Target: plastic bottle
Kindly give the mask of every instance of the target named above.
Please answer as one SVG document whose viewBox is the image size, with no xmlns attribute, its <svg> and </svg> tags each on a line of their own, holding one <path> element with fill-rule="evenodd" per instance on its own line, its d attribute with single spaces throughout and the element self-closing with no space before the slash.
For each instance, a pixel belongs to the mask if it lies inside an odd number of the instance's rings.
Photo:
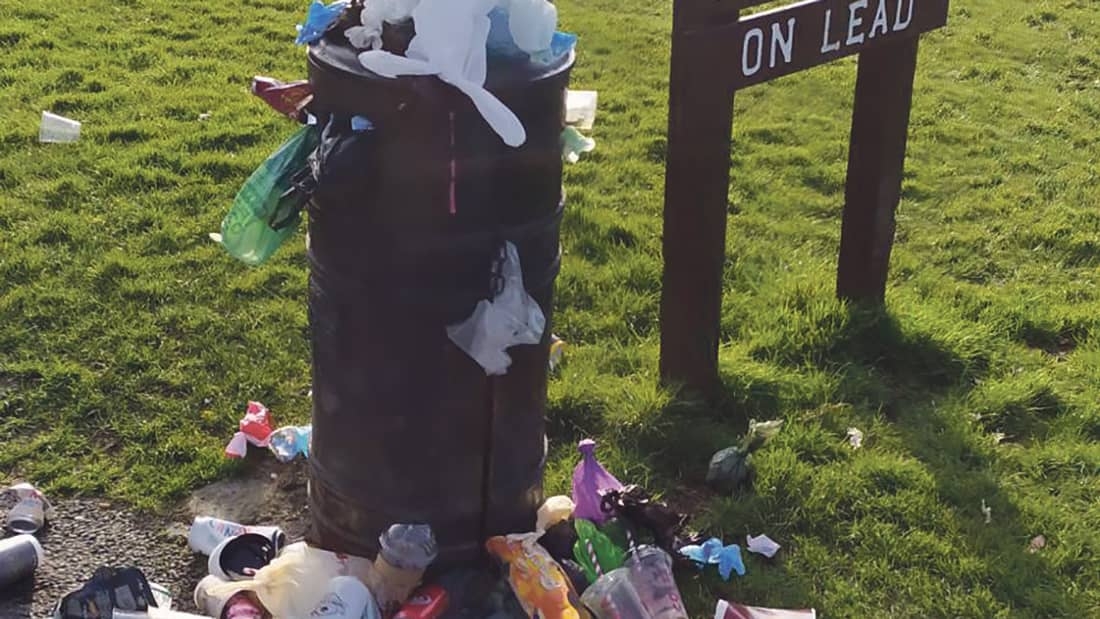
<svg viewBox="0 0 1100 619">
<path fill-rule="evenodd" d="M 0 540 L 0 590 L 32 576 L 45 559 L 45 551 L 34 536 L 27 534 L 23 534 L 6 539 Z"/>
<path fill-rule="evenodd" d="M 372 573 L 373 589 L 384 615 L 391 616 L 419 585 L 426 569 L 437 557 L 437 547 L 433 531 L 429 525 L 397 524 L 392 526 L 379 537 L 380 550 L 374 564 Z"/>
</svg>

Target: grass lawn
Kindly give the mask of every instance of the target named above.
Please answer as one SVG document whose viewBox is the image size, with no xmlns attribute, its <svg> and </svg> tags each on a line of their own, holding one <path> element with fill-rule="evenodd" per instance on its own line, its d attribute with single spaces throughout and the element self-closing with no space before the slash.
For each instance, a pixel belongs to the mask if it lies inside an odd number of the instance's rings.
<svg viewBox="0 0 1100 619">
<path fill-rule="evenodd" d="M 574 87 L 600 90 L 597 151 L 570 169 L 555 331 L 571 345 L 550 389 L 550 490 L 567 491 L 576 438 L 597 435 L 605 464 L 617 474 L 696 507 L 696 522 L 731 541 L 764 531 L 785 546 L 776 562 L 748 557 L 749 576 L 727 584 L 710 574 L 681 584 L 698 617 L 710 613 L 716 596 L 763 605 L 817 607 L 827 617 L 1100 617 L 1100 244 L 1100 6 L 1086 0 L 954 0 L 948 27 L 923 39 L 912 119 L 910 149 L 885 314 L 847 308 L 833 297 L 854 70 L 851 59 L 744 91 L 736 100 L 720 361 L 727 399 L 717 408 L 678 402 L 656 386 L 670 4 L 669 0 L 559 0 L 563 27 L 582 36 Z M 306 0 L 5 2 L 0 7 L 0 478 L 30 478 L 57 494 L 108 495 L 147 508 L 163 507 L 189 489 L 234 471 L 220 452 L 249 398 L 267 402 L 280 422 L 305 422 L 310 408 L 305 256 L 298 237 L 263 268 L 245 269 L 208 240 L 242 181 L 293 129 L 246 91 L 254 73 L 295 80 L 305 74 L 304 54 L 291 43 Z M 738 438 L 733 414 L 786 420 L 782 433 L 758 454 L 755 491 L 733 498 L 712 496 L 701 485 L 709 455 Z M 85 121 L 83 138 L 75 145 L 38 145 L 37 117 L 44 108 Z M 864 448 L 854 452 L 843 438 L 849 425 L 866 433 Z M 1032 555 L 1024 547 L 1042 533 L 1048 546 Z"/>
</svg>

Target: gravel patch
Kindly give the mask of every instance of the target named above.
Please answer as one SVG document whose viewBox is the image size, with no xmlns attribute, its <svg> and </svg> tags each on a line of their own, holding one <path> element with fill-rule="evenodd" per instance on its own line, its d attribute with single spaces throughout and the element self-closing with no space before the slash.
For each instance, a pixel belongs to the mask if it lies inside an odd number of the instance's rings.
<svg viewBox="0 0 1100 619">
<path fill-rule="evenodd" d="M 46 563 L 39 568 L 34 580 L 0 593 L 0 619 L 48 618 L 58 600 L 67 592 L 82 585 L 97 567 L 139 567 L 150 581 L 163 585 L 172 592 L 175 609 L 194 612 L 192 593 L 197 582 L 207 574 L 206 557 L 193 554 L 187 546 L 186 535 L 194 515 L 252 516 L 238 520 L 247 524 L 277 524 L 285 529 L 292 541 L 304 536 L 308 520 L 306 508 L 306 466 L 300 462 L 290 465 L 259 461 L 242 477 L 215 484 L 196 493 L 202 500 L 190 498 L 168 516 L 141 513 L 98 499 L 51 499 L 57 513 L 49 528 L 39 534 L 39 538 L 47 554 Z M 239 506 L 242 502 L 249 506 L 244 512 Z M 201 509 L 204 513 L 196 514 L 192 509 Z"/>
</svg>

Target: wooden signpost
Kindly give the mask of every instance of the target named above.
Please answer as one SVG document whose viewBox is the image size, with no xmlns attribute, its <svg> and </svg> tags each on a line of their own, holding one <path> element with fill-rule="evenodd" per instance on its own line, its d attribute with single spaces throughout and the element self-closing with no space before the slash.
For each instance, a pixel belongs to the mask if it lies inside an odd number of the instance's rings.
<svg viewBox="0 0 1100 619">
<path fill-rule="evenodd" d="M 837 294 L 843 299 L 882 302 L 894 232 L 894 212 L 899 202 L 919 35 L 947 24 L 948 0 L 808 0 L 741 18 L 741 10 L 763 4 L 767 0 L 675 0 L 674 9 L 663 248 L 665 265 L 661 305 L 661 372 L 663 379 L 702 393 L 714 393 L 719 385 L 717 367 L 734 92 L 744 88 L 854 54 L 859 54 L 838 267 Z"/>
</svg>

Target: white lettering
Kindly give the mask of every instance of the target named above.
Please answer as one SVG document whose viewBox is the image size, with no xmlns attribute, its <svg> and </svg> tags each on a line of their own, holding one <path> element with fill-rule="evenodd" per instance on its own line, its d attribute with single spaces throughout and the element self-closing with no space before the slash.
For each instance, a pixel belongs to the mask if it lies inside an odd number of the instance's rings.
<svg viewBox="0 0 1100 619">
<path fill-rule="evenodd" d="M 899 0 L 897 9 L 896 18 L 893 28 L 894 33 L 908 28 L 912 21 L 914 10 L 914 4 L 915 0 L 908 0 L 908 12 L 907 16 L 903 21 L 902 16 L 902 8 L 906 0 Z"/>
<path fill-rule="evenodd" d="M 890 30 L 889 27 L 886 0 L 879 0 L 876 13 L 872 27 L 867 36 L 869 38 L 875 38 L 881 29 L 881 34 L 888 34 Z"/>
<path fill-rule="evenodd" d="M 747 77 L 755 74 L 761 69 L 763 61 L 764 32 L 758 28 L 753 28 L 746 33 L 743 44 L 742 61 L 742 65 L 743 75 Z M 750 46 L 755 39 L 756 56 L 755 64 L 750 66 L 749 62 Z"/>
<path fill-rule="evenodd" d="M 848 34 L 846 44 L 850 46 L 864 43 L 864 34 L 855 34 L 856 30 L 863 22 L 862 17 L 857 17 L 858 10 L 866 9 L 868 5 L 868 0 L 858 0 L 849 4 Z"/>
<path fill-rule="evenodd" d="M 825 14 L 823 36 L 823 44 L 820 52 L 823 54 L 839 50 L 840 48 L 840 41 L 831 42 L 829 41 L 831 26 L 831 9 L 826 9 Z"/>
<path fill-rule="evenodd" d="M 787 21 L 787 31 L 785 36 L 779 23 L 772 24 L 772 41 L 770 57 L 770 68 L 775 68 L 777 61 L 777 51 L 781 51 L 783 56 L 784 63 L 790 63 L 792 59 L 794 35 L 794 31 L 796 24 L 796 19 L 793 17 Z"/>
</svg>

